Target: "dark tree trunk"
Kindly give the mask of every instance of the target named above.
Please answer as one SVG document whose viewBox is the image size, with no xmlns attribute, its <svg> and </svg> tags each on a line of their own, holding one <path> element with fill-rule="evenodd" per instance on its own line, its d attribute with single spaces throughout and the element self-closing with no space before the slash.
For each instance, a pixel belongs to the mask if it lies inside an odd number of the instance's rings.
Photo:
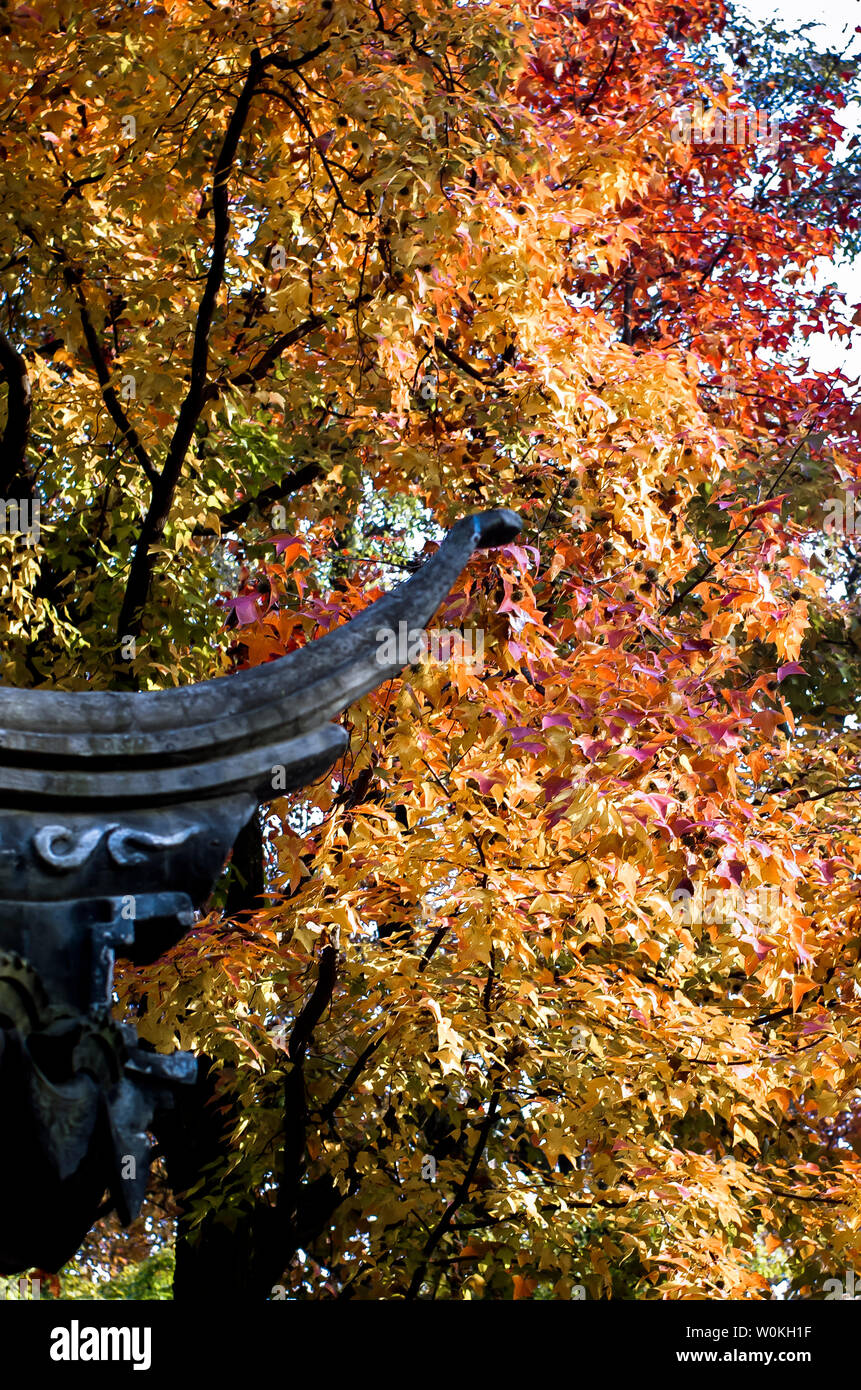
<svg viewBox="0 0 861 1390">
<path fill-rule="evenodd" d="M 218 1180 L 203 1171 L 209 1165 L 222 1161 L 228 1152 L 231 1130 L 237 1119 L 235 1104 L 218 1097 L 218 1073 L 210 1058 L 200 1056 L 197 1083 L 178 1097 L 177 1109 L 161 1117 L 157 1136 L 164 1151 L 168 1180 L 177 1200 L 176 1261 L 173 1290 L 176 1301 L 220 1297 L 242 1299 L 265 1297 L 268 1291 L 255 1288 L 254 1273 L 256 1262 L 254 1230 L 257 1223 L 255 1210 L 230 1211 L 231 1226 L 212 1212 L 194 1227 L 192 1223 L 191 1200 L 184 1196 L 203 1175 L 205 1184 Z M 262 818 L 258 810 L 238 834 L 228 872 L 225 915 L 229 917 L 258 905 L 265 888 Z"/>
<path fill-rule="evenodd" d="M 318 1019 L 330 1003 L 336 975 L 336 953 L 330 945 L 321 952 L 316 987 L 295 1019 L 289 1047 L 292 1066 L 284 1084 L 284 1147 L 276 1191 L 243 1207 L 209 1212 L 193 1225 L 193 1205 L 199 1205 L 230 1151 L 230 1138 L 238 1117 L 236 1102 L 219 1084 L 220 1073 L 210 1058 L 200 1056 L 196 1085 L 183 1089 L 175 1109 L 158 1116 L 156 1132 L 178 1208 L 174 1292 L 175 1300 L 223 1298 L 259 1302 L 269 1297 L 300 1249 L 310 1249 L 327 1229 L 344 1196 L 327 1174 L 306 1182 L 305 1133 L 307 1102 L 303 1063 Z M 225 905 L 226 917 L 255 907 L 265 891 L 263 824 L 259 811 L 240 832 L 234 847 Z M 372 769 L 365 769 L 350 788 L 354 805 L 367 793 Z M 358 1189 L 358 1174 L 350 1167 L 350 1196 Z M 203 1175 L 205 1186 L 194 1198 L 186 1196 Z"/>
<path fill-rule="evenodd" d="M 198 1225 L 192 1226 L 192 1199 L 185 1196 L 201 1176 L 205 1166 L 224 1157 L 229 1141 L 229 1134 L 236 1117 L 235 1107 L 217 1096 L 217 1073 L 208 1058 L 200 1057 L 198 1081 L 183 1094 L 174 1110 L 160 1114 L 156 1134 L 164 1155 L 168 1181 L 175 1194 L 178 1210 L 175 1253 L 176 1261 L 173 1290 L 175 1300 L 252 1297 L 248 1282 L 254 1260 L 252 1232 L 253 1214 L 232 1212 L 232 1229 L 217 1219 L 217 1213 L 209 1213 Z M 197 1193 L 197 1202 L 205 1194 Z"/>
<path fill-rule="evenodd" d="M 224 915 L 230 917 L 260 905 L 260 900 L 265 890 L 263 833 L 261 813 L 258 809 L 241 830 L 235 843 L 229 869 L 229 876 Z"/>
</svg>

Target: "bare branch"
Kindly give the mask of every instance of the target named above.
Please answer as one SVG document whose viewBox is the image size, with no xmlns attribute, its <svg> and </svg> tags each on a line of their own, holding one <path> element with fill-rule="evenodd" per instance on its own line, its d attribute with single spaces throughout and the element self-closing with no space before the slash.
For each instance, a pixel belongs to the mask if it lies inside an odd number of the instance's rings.
<svg viewBox="0 0 861 1390">
<path fill-rule="evenodd" d="M 367 1045 L 360 1054 L 349 1071 L 345 1079 L 322 1109 L 321 1120 L 325 1123 L 333 1117 L 339 1106 L 349 1093 L 367 1063 L 384 1040 L 383 1033 Z"/>
<path fill-rule="evenodd" d="M 268 55 L 262 59 L 262 67 L 265 69 L 273 67 L 281 71 L 297 71 L 330 48 L 330 40 L 325 40 L 314 48 L 293 59 L 289 59 L 283 54 L 277 53 Z"/>
<path fill-rule="evenodd" d="M 255 49 L 240 93 L 231 116 L 214 169 L 212 199 L 214 226 L 210 263 L 195 322 L 188 391 L 182 404 L 162 471 L 154 483 L 150 504 L 133 554 L 128 581 L 118 622 L 118 637 L 140 632 L 154 564 L 153 549 L 163 534 L 197 422 L 205 405 L 220 392 L 217 383 L 207 383 L 210 336 L 219 292 L 223 284 L 228 252 L 230 225 L 228 185 L 253 99 L 268 68 L 284 71 L 296 70 L 328 48 L 328 41 L 292 60 L 278 53 L 264 57 Z M 271 348 L 250 372 L 255 381 L 284 350 L 290 335 L 282 335 L 280 349 Z M 307 321 L 295 331 L 298 337 L 310 330 Z"/>
<path fill-rule="evenodd" d="M 256 50 L 230 120 L 214 169 L 212 198 L 214 219 L 213 243 L 209 269 L 197 314 L 193 341 L 189 388 L 182 405 L 162 471 L 153 487 L 152 497 L 132 559 L 130 573 L 118 623 L 118 637 L 140 633 L 143 608 L 147 599 L 154 561 L 152 548 L 162 536 L 195 427 L 207 399 L 206 393 L 210 335 L 218 294 L 222 284 L 226 265 L 230 227 L 228 182 L 256 88 L 265 69 L 260 53 Z"/>
<path fill-rule="evenodd" d="M 620 39 L 617 33 L 609 60 L 598 81 L 593 89 L 578 107 L 580 115 L 585 114 L 601 93 L 606 85 L 609 74 L 615 60 L 618 49 Z"/>
<path fill-rule="evenodd" d="M 498 1111 L 500 1095 L 495 1089 L 491 1096 L 486 1117 L 483 1123 L 464 1177 L 438 1223 L 429 1236 L 423 1249 L 421 1261 L 413 1275 L 406 1297 L 410 1299 L 416 1298 L 425 1274 L 429 1260 L 440 1241 L 449 1229 L 457 1212 L 465 1201 L 487 1144 Z"/>
<path fill-rule="evenodd" d="M 334 946 L 328 945 L 321 951 L 315 988 L 296 1018 L 287 1047 L 290 1064 L 284 1080 L 284 1148 L 276 1207 L 277 1224 L 284 1235 L 289 1235 L 295 1225 L 300 1197 L 300 1187 L 306 1147 L 307 1100 L 305 1086 L 304 1061 L 316 1026 L 331 1001 L 336 977 L 337 953 Z"/>
<path fill-rule="evenodd" d="M 324 318 L 317 314 L 312 314 L 291 330 L 279 336 L 251 366 L 231 379 L 231 385 L 240 387 L 253 385 L 263 379 L 287 349 L 324 323 Z"/>
<path fill-rule="evenodd" d="M 434 340 L 434 346 L 442 355 L 476 381 L 484 385 L 495 385 L 494 375 L 480 372 L 446 344 L 443 338 L 437 334 Z M 504 391 L 503 386 L 498 386 L 499 391 Z"/>
<path fill-rule="evenodd" d="M 151 484 L 157 483 L 158 474 L 136 430 L 131 424 L 111 382 L 111 374 L 90 316 L 82 287 L 80 274 L 67 267 L 65 274 L 66 281 L 74 290 L 78 304 L 80 319 L 89 354 L 102 390 L 103 399 L 110 415 L 125 441 L 129 444 L 136 459 Z"/>
</svg>

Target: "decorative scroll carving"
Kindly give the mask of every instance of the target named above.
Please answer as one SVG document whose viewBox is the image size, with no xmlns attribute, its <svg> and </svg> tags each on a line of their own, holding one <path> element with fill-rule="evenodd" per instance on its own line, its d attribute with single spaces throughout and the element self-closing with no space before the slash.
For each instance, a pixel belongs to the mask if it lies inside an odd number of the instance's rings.
<svg viewBox="0 0 861 1390">
<path fill-rule="evenodd" d="M 132 828 L 119 828 L 111 830 L 107 843 L 108 853 L 116 864 L 123 865 L 142 863 L 146 861 L 147 854 L 129 847 L 134 842 L 149 848 L 163 849 L 175 847 L 182 844 L 200 828 L 194 824 L 185 827 L 170 835 L 159 835 L 149 832 Z"/>
<path fill-rule="evenodd" d="M 40 829 L 33 837 L 33 847 L 38 856 L 51 867 L 60 871 L 70 871 L 81 866 L 94 851 L 108 827 L 93 827 L 77 834 L 74 830 L 62 825 L 49 825 Z M 59 845 L 67 845 L 66 850 L 55 848 Z"/>
<path fill-rule="evenodd" d="M 175 847 L 182 844 L 200 828 L 194 824 L 183 827 L 173 834 L 161 835 L 132 827 L 123 827 L 116 823 L 106 825 L 93 827 L 78 832 L 62 825 L 50 825 L 42 828 L 33 836 L 33 846 L 39 857 L 51 867 L 62 872 L 79 868 L 95 850 L 103 837 L 107 835 L 107 850 L 114 863 L 121 866 L 146 862 L 147 854 L 130 846 L 135 843 L 150 849 L 163 849 Z M 66 849 L 56 847 L 66 845 Z"/>
</svg>

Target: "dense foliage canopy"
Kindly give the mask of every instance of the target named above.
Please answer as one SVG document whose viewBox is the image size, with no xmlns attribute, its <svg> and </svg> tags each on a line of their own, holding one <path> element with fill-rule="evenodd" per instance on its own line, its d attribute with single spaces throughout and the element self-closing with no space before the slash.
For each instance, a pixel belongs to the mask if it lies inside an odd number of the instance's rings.
<svg viewBox="0 0 861 1390">
<path fill-rule="evenodd" d="M 481 662 L 421 660 L 347 714 L 351 750 L 332 778 L 269 807 L 204 919 L 156 966 L 122 974 L 118 1006 L 156 1046 L 195 1048 L 213 1062 L 193 1116 L 162 1139 L 168 1164 L 138 1231 L 98 1228 L 86 1253 L 92 1266 L 120 1266 L 176 1239 L 178 1297 L 207 1282 L 258 1298 L 769 1297 L 779 1279 L 811 1293 L 861 1258 L 859 923 L 858 543 L 852 526 L 825 524 L 861 480 L 856 410 L 845 374 L 810 369 L 804 343 L 815 332 L 850 337 L 852 310 L 809 272 L 859 236 L 857 151 L 841 149 L 840 111 L 857 80 L 857 62 L 774 34 L 768 46 L 716 1 L 403 0 L 165 0 L 159 4 L 5 0 L 0 41 L 0 350 L 3 496 L 41 501 L 39 544 L 0 534 L 5 589 L 0 631 L 5 682 L 79 689 L 178 685 L 279 656 L 360 610 L 462 513 L 502 504 L 524 516 L 521 541 L 475 559 L 435 625 L 483 636 Z"/>
</svg>

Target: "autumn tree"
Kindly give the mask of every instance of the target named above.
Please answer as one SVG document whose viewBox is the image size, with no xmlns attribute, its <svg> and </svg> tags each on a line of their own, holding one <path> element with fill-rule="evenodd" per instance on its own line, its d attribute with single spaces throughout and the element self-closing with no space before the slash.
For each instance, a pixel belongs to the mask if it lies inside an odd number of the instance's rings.
<svg viewBox="0 0 861 1390">
<path fill-rule="evenodd" d="M 505 504 L 525 517 L 522 540 L 476 560 L 435 621 L 443 631 L 482 635 L 479 661 L 423 661 L 349 711 L 350 751 L 332 778 L 272 807 L 203 920 L 155 967 L 123 973 L 120 1005 L 157 1047 L 192 1047 L 206 1059 L 197 1091 L 158 1133 L 177 1213 L 177 1297 L 203 1297 L 210 1285 L 244 1298 L 768 1297 L 767 1255 L 779 1249 L 809 1281 L 858 1258 L 859 1165 L 851 1139 L 858 1074 L 857 733 L 853 726 L 851 607 L 824 546 L 824 508 L 860 476 L 847 380 L 808 369 L 805 336 L 851 330 L 836 295 L 809 283 L 813 263 L 857 222 L 832 164 L 851 57 L 823 69 L 780 111 L 750 98 L 779 122 L 752 139 L 744 64 L 725 70 L 726 9 L 712 0 L 518 4 L 168 3 L 6 6 L 0 91 L 7 190 L 0 219 L 0 364 L 6 385 L 1 484 L 7 498 L 40 499 L 40 541 L 5 535 L 4 679 L 67 688 L 180 684 L 281 655 L 361 609 L 464 511 Z M 838 550 L 854 565 L 854 538 L 843 529 Z"/>
</svg>

